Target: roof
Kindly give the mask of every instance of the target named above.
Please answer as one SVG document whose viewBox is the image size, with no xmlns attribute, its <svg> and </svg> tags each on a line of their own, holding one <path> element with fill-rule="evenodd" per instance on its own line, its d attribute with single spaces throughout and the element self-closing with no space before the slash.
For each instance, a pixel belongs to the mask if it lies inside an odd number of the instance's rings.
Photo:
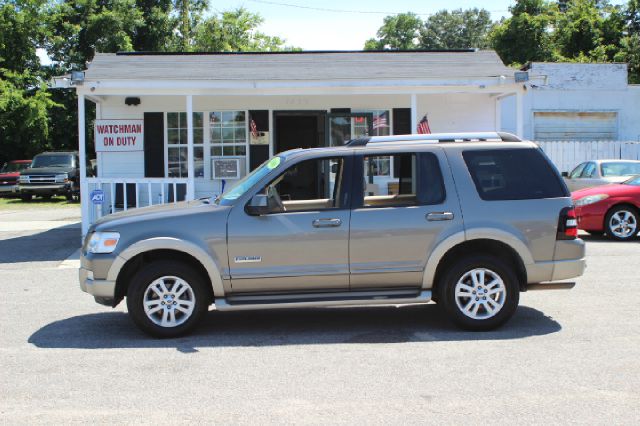
<svg viewBox="0 0 640 426">
<path fill-rule="evenodd" d="M 494 51 L 395 51 L 373 52 L 369 51 L 297 52 L 191 54 L 143 53 L 96 54 L 85 74 L 85 80 L 219 80 L 223 81 L 270 80 L 331 80 L 412 79 L 439 78 L 458 79 L 512 76 L 516 70 L 505 66 Z"/>
</svg>

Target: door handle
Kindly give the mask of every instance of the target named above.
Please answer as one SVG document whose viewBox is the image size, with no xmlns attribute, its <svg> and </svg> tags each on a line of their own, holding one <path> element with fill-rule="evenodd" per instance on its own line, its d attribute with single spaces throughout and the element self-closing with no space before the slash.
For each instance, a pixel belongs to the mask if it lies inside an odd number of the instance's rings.
<svg viewBox="0 0 640 426">
<path fill-rule="evenodd" d="M 318 228 L 329 227 L 338 227 L 341 225 L 342 221 L 340 219 L 334 218 L 336 219 L 317 219 L 312 221 L 313 228 L 314 227 Z"/>
<path fill-rule="evenodd" d="M 428 213 L 425 218 L 429 221 L 438 221 L 453 220 L 455 215 L 451 212 L 434 212 L 432 213 Z"/>
</svg>

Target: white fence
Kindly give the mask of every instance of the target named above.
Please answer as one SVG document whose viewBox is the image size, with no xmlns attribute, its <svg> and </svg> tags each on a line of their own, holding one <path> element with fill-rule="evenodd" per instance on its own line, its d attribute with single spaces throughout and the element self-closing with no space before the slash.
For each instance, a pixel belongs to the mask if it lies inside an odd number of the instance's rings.
<svg viewBox="0 0 640 426">
<path fill-rule="evenodd" d="M 591 142 L 579 141 L 549 141 L 541 142 L 535 141 L 543 150 L 561 172 L 569 172 L 576 166 L 582 162 L 590 160 L 603 159 L 621 159 L 640 160 L 640 142 L 622 141 L 595 141 Z"/>
<path fill-rule="evenodd" d="M 176 202 L 191 199 L 193 192 L 188 179 L 183 178 L 86 178 L 88 196 L 83 199 L 83 234 L 87 228 L 101 217 L 105 215 L 132 208 L 149 206 Z"/>
</svg>

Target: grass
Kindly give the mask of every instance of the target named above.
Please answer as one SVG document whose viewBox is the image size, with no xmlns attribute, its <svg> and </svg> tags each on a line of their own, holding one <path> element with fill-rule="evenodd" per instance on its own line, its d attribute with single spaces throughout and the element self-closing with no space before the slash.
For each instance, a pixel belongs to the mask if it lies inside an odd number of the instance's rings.
<svg viewBox="0 0 640 426">
<path fill-rule="evenodd" d="M 66 208 L 79 207 L 80 203 L 76 201 L 67 201 L 65 197 L 53 197 L 47 200 L 39 197 L 35 197 L 30 201 L 23 201 L 19 198 L 14 198 L 0 197 L 0 210 L 17 210 L 39 208 Z"/>
</svg>

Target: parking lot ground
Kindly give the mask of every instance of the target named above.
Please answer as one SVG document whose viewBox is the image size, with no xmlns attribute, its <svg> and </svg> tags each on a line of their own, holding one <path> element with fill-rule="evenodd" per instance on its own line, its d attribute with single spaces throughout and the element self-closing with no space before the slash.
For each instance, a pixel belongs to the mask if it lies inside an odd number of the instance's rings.
<svg viewBox="0 0 640 426">
<path fill-rule="evenodd" d="M 212 311 L 194 335 L 174 340 L 155 340 L 140 333 L 126 316 L 123 303 L 115 309 L 99 306 L 78 288 L 77 271 L 63 264 L 79 245 L 79 227 L 67 224 L 53 229 L 0 231 L 0 267 L 2 302 L 0 313 L 0 423 L 219 423 L 306 423 L 431 424 L 541 423 L 638 424 L 640 420 L 640 277 L 638 273 L 640 243 L 617 243 L 588 238 L 588 269 L 572 291 L 526 292 L 515 317 L 504 327 L 493 332 L 475 333 L 459 331 L 444 319 L 437 305 L 401 307 L 350 308 L 224 313 Z"/>
</svg>

